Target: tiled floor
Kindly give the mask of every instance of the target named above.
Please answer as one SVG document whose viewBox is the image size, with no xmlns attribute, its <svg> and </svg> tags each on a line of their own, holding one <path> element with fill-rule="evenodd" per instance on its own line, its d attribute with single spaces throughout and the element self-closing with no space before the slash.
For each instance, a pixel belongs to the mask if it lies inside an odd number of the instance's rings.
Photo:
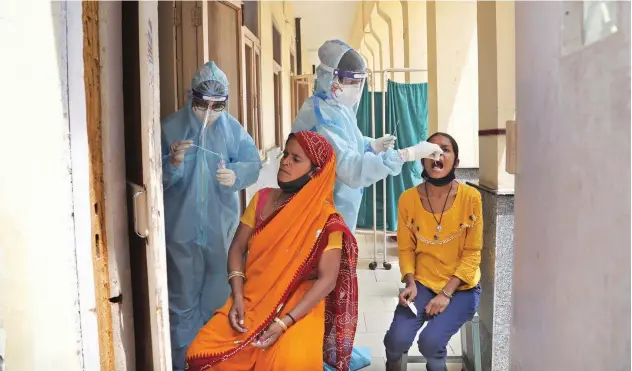
<svg viewBox="0 0 632 371">
<path fill-rule="evenodd" d="M 385 362 L 383 338 L 392 320 L 393 312 L 397 305 L 398 288 L 403 286 L 400 282 L 400 276 L 395 243 L 387 243 L 387 261 L 392 262 L 392 269 L 388 271 L 382 267 L 383 236 L 377 235 L 379 243 L 377 247 L 378 259 L 378 268 L 373 271 L 368 268 L 369 263 L 373 261 L 374 249 L 373 234 L 358 233 L 357 238 L 359 246 L 359 261 L 357 270 L 359 285 L 359 320 L 355 344 L 359 346 L 365 346 L 371 348 L 372 365 L 362 371 L 383 371 Z M 448 350 L 449 355 L 461 355 L 460 336 L 458 332 L 451 340 Z M 418 371 L 425 370 L 425 364 L 411 364 L 407 369 L 411 371 Z M 448 366 L 449 371 L 461 371 L 461 365 L 453 364 Z M 420 355 L 415 342 L 409 352 L 410 355 Z"/>
</svg>

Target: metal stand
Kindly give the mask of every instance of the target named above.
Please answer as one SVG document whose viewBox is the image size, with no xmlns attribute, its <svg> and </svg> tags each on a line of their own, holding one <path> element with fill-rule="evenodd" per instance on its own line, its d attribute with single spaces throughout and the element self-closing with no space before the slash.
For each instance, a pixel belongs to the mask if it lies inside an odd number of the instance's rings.
<svg viewBox="0 0 632 371">
<path fill-rule="evenodd" d="M 388 78 L 386 73 L 405 72 L 427 72 L 427 69 L 395 68 L 391 68 L 378 71 L 368 71 L 371 82 L 371 135 L 375 139 L 375 103 L 374 99 L 375 89 L 375 74 L 381 74 L 382 82 L 382 90 L 383 94 L 382 101 L 382 133 L 386 136 L 386 89 Z M 383 234 L 383 244 L 382 265 L 385 270 L 391 270 L 392 264 L 386 260 L 386 254 L 387 230 L 386 221 L 387 209 L 386 198 L 387 178 L 382 180 L 383 184 Z M 373 221 L 374 243 L 374 249 L 373 260 L 369 265 L 369 270 L 376 270 L 378 265 L 377 258 L 377 228 L 376 193 L 376 186 L 378 182 L 373 185 Z M 396 135 L 396 133 L 391 134 Z"/>
<path fill-rule="evenodd" d="M 478 314 L 475 314 L 474 318 L 463 326 L 460 331 L 461 332 L 462 354 L 461 356 L 447 356 L 447 364 L 462 364 L 462 371 L 482 371 L 480 342 L 479 321 Z M 401 371 L 407 371 L 407 365 L 413 363 L 426 363 L 425 357 L 421 356 L 410 356 L 405 352 L 402 357 L 401 367 Z M 467 353 L 468 348 L 466 343 L 467 335 L 467 328 L 471 325 L 472 343 L 472 354 Z"/>
</svg>

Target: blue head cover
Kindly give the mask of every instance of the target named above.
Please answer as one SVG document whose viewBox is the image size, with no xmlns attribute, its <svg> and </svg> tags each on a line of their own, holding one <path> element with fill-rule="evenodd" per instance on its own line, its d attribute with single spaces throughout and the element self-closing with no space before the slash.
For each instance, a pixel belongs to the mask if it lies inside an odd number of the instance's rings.
<svg viewBox="0 0 632 371">
<path fill-rule="evenodd" d="M 224 72 L 220 69 L 217 66 L 214 61 L 209 61 L 201 68 L 197 72 L 192 79 L 191 86 L 191 90 L 202 95 L 211 97 L 223 97 L 228 96 L 229 88 L 229 82 Z"/>
<path fill-rule="evenodd" d="M 316 79 L 315 94 L 323 96 L 331 97 L 330 91 L 333 81 L 334 75 L 334 71 L 338 69 L 351 72 L 365 72 L 366 68 L 365 62 L 358 52 L 342 41 L 338 40 L 331 40 L 326 42 L 318 49 L 318 54 L 321 64 L 316 69 Z"/>
</svg>

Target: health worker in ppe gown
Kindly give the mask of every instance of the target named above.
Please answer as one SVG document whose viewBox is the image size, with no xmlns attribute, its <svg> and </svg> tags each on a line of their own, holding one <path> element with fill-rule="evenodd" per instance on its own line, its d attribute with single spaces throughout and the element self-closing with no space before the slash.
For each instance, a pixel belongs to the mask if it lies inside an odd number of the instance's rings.
<svg viewBox="0 0 632 371">
<path fill-rule="evenodd" d="M 239 201 L 238 192 L 255 183 L 262 167 L 258 151 L 253 140 L 236 119 L 226 112 L 229 86 L 226 76 L 213 62 L 208 62 L 193 76 L 190 97 L 187 106 L 164 119 L 162 124 L 163 172 L 169 302 L 173 371 L 184 371 L 184 361 L 187 348 L 199 330 L 224 303 L 230 292 L 226 270 L 228 249 L 239 222 Z"/>
<path fill-rule="evenodd" d="M 335 149 L 337 160 L 336 180 L 334 194 L 335 207 L 342 215 L 349 228 L 355 231 L 359 209 L 362 198 L 363 189 L 390 175 L 395 176 L 400 173 L 404 162 L 418 161 L 424 158 L 438 159 L 442 151 L 438 145 L 425 142 L 400 150 L 393 149 L 396 136 L 389 135 L 376 139 L 363 136 L 357 125 L 356 112 L 367 76 L 365 63 L 359 53 L 340 40 L 326 41 L 319 49 L 318 53 L 321 64 L 316 68 L 315 94 L 305 101 L 296 118 L 292 128 L 292 132 L 307 131 L 315 131 L 325 137 Z"/>
</svg>

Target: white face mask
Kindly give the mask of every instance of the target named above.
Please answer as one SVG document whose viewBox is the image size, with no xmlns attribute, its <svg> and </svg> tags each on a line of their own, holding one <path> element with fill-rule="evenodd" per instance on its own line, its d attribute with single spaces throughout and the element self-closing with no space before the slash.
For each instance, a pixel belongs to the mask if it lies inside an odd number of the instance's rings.
<svg viewBox="0 0 632 371">
<path fill-rule="evenodd" d="M 334 99 L 340 103 L 350 108 L 351 108 L 360 101 L 362 92 L 361 89 L 362 86 L 359 84 L 351 84 L 347 85 L 342 85 L 340 86 L 342 90 L 338 92 Z"/>
<path fill-rule="evenodd" d="M 214 124 L 224 111 L 217 111 L 211 110 L 209 107 L 208 121 L 207 125 L 211 125 Z M 194 115 L 200 120 L 203 124 L 206 117 L 206 115 L 207 111 L 203 111 L 195 108 L 193 110 Z"/>
</svg>

